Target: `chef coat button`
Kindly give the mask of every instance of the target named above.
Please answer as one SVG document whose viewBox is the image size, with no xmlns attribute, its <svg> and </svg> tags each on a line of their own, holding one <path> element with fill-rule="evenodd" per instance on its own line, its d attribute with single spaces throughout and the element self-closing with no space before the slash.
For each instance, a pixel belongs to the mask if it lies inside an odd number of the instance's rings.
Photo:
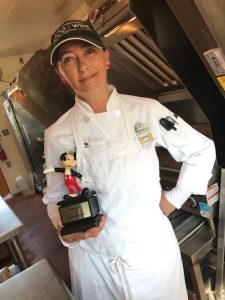
<svg viewBox="0 0 225 300">
<path fill-rule="evenodd" d="M 84 120 L 87 124 L 90 120 L 90 119 L 87 115 L 85 118 L 84 116 Z"/>
<path fill-rule="evenodd" d="M 115 112 L 115 116 L 118 117 L 122 116 L 121 115 L 121 114 L 120 110 L 116 110 Z"/>
</svg>

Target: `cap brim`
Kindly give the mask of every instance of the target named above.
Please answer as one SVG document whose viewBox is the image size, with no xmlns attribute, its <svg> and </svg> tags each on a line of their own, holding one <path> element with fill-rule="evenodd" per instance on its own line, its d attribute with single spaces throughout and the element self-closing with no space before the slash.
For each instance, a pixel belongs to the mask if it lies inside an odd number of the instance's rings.
<svg viewBox="0 0 225 300">
<path fill-rule="evenodd" d="M 85 37 L 70 37 L 58 43 L 52 50 L 50 56 L 50 63 L 51 65 L 55 65 L 56 61 L 56 57 L 57 51 L 60 46 L 67 42 L 75 40 L 80 40 L 88 43 L 100 49 L 103 49 L 103 45 L 100 45 L 93 40 L 92 41 L 89 37 L 88 39 Z"/>
</svg>

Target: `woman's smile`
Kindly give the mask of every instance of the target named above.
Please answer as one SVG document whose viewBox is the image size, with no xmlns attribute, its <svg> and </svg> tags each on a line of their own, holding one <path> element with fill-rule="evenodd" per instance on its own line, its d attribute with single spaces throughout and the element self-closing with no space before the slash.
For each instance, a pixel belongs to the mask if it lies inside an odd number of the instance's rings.
<svg viewBox="0 0 225 300">
<path fill-rule="evenodd" d="M 79 80 L 82 84 L 87 84 L 95 79 L 95 77 L 97 73 L 98 72 L 94 73 L 95 74 L 85 76 Z"/>
</svg>

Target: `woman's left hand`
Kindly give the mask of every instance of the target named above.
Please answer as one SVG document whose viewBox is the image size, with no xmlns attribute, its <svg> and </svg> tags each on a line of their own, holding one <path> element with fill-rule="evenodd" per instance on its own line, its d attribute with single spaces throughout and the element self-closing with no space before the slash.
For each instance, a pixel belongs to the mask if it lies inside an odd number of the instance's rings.
<svg viewBox="0 0 225 300">
<path fill-rule="evenodd" d="M 61 220 L 59 223 L 58 221 L 57 227 L 58 237 L 59 235 L 60 239 L 67 243 L 72 243 L 77 242 L 90 238 L 96 237 L 103 229 L 105 225 L 106 219 L 105 215 L 100 217 L 99 225 L 96 227 L 91 228 L 84 232 L 77 232 L 63 236 L 62 237 L 60 233 L 62 229 L 62 225 Z"/>
<path fill-rule="evenodd" d="M 165 191 L 162 191 L 161 194 L 160 204 L 159 205 L 163 213 L 167 216 L 171 213 L 176 209 L 176 207 L 168 201 L 165 195 Z"/>
</svg>

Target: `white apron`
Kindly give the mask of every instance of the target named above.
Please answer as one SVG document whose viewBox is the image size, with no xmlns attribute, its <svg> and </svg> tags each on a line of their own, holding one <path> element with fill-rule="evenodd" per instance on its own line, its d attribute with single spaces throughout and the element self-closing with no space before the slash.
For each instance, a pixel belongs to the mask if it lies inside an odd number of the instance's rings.
<svg viewBox="0 0 225 300">
<path fill-rule="evenodd" d="M 118 94 L 117 99 L 117 110 L 95 115 L 90 112 L 85 113 L 75 104 L 73 115 L 73 133 L 77 150 L 78 172 L 92 179 L 92 183 L 88 186 L 97 191 L 102 211 L 106 217 L 106 224 L 102 232 L 96 237 L 82 241 L 74 248 L 69 248 L 69 255 L 71 272 L 72 290 L 77 300 L 186 300 L 187 298 L 179 247 L 170 223 L 160 210 L 159 205 L 161 190 L 156 170 L 159 166 L 155 150 L 155 143 L 154 139 L 144 146 L 148 148 L 147 157 L 135 134 L 134 127 L 129 113 L 126 109 L 126 104 Z"/>
</svg>

